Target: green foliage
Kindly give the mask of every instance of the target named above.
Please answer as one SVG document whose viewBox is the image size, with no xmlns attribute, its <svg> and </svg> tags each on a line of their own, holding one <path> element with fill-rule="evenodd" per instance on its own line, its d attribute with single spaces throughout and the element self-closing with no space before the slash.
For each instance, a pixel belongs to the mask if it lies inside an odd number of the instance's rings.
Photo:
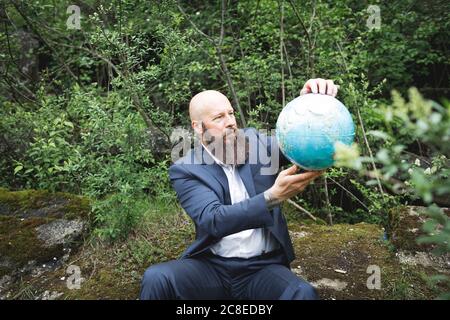
<svg viewBox="0 0 450 320">
<path fill-rule="evenodd" d="M 139 210 L 132 209 L 129 202 L 139 194 L 145 193 L 155 196 L 173 199 L 173 191 L 169 188 L 167 172 L 169 162 L 167 157 L 156 159 L 157 155 L 150 142 L 148 131 L 140 116 L 131 110 L 131 106 L 127 98 L 114 93 L 104 96 L 94 88 L 88 90 L 75 86 L 65 99 L 49 96 L 41 96 L 40 108 L 31 113 L 19 107 L 13 112 L 7 109 L 3 111 L 2 124 L 7 127 L 11 122 L 9 114 L 15 114 L 17 130 L 8 131 L 10 144 L 22 145 L 23 132 L 19 126 L 31 132 L 28 145 L 23 145 L 24 152 L 6 166 L 13 174 L 13 181 L 27 188 L 34 188 L 82 193 L 99 201 L 94 205 L 98 226 L 105 228 L 98 233 L 113 239 L 124 235 L 138 223 L 140 215 Z"/>
<path fill-rule="evenodd" d="M 130 193 L 129 186 L 125 185 L 121 191 L 110 196 L 105 199 L 96 201 L 93 207 L 93 211 L 96 217 L 96 222 L 102 227 L 97 229 L 96 230 L 96 234 L 104 238 L 112 240 L 123 239 L 137 224 L 145 211 L 146 204 L 144 196 L 138 197 Z"/>
<path fill-rule="evenodd" d="M 423 224 L 422 229 L 427 234 L 416 239 L 419 244 L 431 244 L 436 245 L 432 252 L 437 255 L 448 255 L 450 251 L 450 218 L 440 208 L 435 205 L 431 205 L 426 213 L 430 218 Z M 429 280 L 433 285 L 438 283 L 450 285 L 450 276 L 442 274 L 433 276 Z M 441 299 L 450 300 L 450 292 L 444 292 L 437 298 Z"/>
<path fill-rule="evenodd" d="M 106 228 L 102 234 L 113 238 L 123 234 L 120 230 L 130 230 L 140 219 L 126 200 L 146 194 L 169 201 L 175 199 L 166 172 L 170 164 L 168 140 L 173 127 L 182 126 L 189 127 L 187 108 L 190 97 L 204 89 L 220 90 L 229 97 L 235 107 L 242 106 L 237 116 L 251 127 L 272 129 L 283 104 L 296 97 L 306 80 L 313 77 L 331 78 L 341 86 L 338 98 L 349 108 L 357 125 L 358 149 L 365 157 L 356 159 L 352 150 L 339 162 L 357 161 L 349 166 L 373 170 L 371 154 L 382 175 L 381 180 L 393 178 L 403 182 L 381 193 L 377 181 L 347 169 L 333 169 L 328 172 L 328 195 L 320 185 L 309 188 L 298 201 L 311 212 L 326 220 L 327 210 L 332 211 L 334 221 L 351 222 L 367 221 L 381 223 L 386 219 L 385 208 L 401 201 L 432 203 L 436 197 L 444 197 L 448 192 L 445 182 L 448 177 L 448 140 L 436 146 L 435 141 L 449 134 L 441 124 L 449 119 L 436 103 L 423 103 L 415 98 L 404 104 L 400 95 L 395 95 L 391 109 L 382 106 L 391 90 L 396 89 L 403 95 L 413 84 L 428 97 L 439 99 L 448 95 L 448 39 L 450 35 L 449 4 L 438 0 L 423 2 L 398 0 L 372 3 L 380 7 L 381 26 L 380 30 L 368 28 L 367 3 L 353 0 L 335 2 L 303 0 L 292 1 L 256 0 L 227 3 L 221 23 L 221 2 L 135 1 L 84 1 L 81 5 L 81 30 L 67 29 L 67 3 L 42 0 L 4 3 L 5 31 L 0 34 L 2 68 L 0 82 L 0 186 L 15 188 L 37 188 L 86 194 L 99 201 L 96 210 L 99 224 Z M 411 165 L 419 155 L 430 160 L 426 167 Z M 402 117 L 401 108 L 408 108 L 412 120 Z M 120 215 L 121 202 L 126 207 Z M 400 195 L 396 195 L 397 190 L 406 190 Z M 412 185 L 417 192 L 408 191 Z"/>
<path fill-rule="evenodd" d="M 435 244 L 434 253 L 440 255 L 450 253 L 450 225 L 449 218 L 435 203 L 440 196 L 448 199 L 450 192 L 450 183 L 449 179 L 450 169 L 448 157 L 450 134 L 450 106 L 448 102 L 443 106 L 423 98 L 415 88 L 410 88 L 409 93 L 409 101 L 405 101 L 397 92 L 393 91 L 391 104 L 383 105 L 380 109 L 380 113 L 384 115 L 385 129 L 375 136 L 385 141 L 394 141 L 377 150 L 375 161 L 378 165 L 378 169 L 368 170 L 362 167 L 361 163 L 370 161 L 370 159 L 355 156 L 354 147 L 345 147 L 341 146 L 337 158 L 341 160 L 340 164 L 358 170 L 360 175 L 376 178 L 395 193 L 406 194 L 413 199 L 419 199 L 428 205 L 428 220 L 424 223 L 423 228 L 427 235 L 419 238 L 418 243 Z M 399 132 L 401 136 L 415 140 L 419 140 L 428 146 L 431 152 L 432 160 L 429 167 L 423 168 L 421 161 L 417 158 L 411 164 L 405 152 L 406 146 L 402 143 L 405 139 L 394 139 L 395 132 Z M 439 276 L 435 280 L 450 283 L 449 277 Z M 450 293 L 444 293 L 441 297 L 448 298 Z M 371 179 L 369 184 L 375 184 L 377 180 Z"/>
</svg>

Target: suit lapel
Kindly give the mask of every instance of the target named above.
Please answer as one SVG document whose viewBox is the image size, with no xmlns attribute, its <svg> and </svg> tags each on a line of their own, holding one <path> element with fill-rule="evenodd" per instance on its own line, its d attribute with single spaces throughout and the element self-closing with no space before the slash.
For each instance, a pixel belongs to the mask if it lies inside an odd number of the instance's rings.
<svg viewBox="0 0 450 320">
<path fill-rule="evenodd" d="M 230 192 L 227 178 L 222 168 L 216 163 L 214 161 L 207 151 L 205 151 L 203 146 L 199 146 L 194 149 L 195 155 L 202 165 L 202 167 L 212 175 L 222 186 L 224 191 L 225 197 L 225 204 L 231 204 Z M 238 172 L 243 182 L 250 197 L 256 196 L 256 193 L 253 178 L 250 165 L 247 158 L 246 163 L 237 166 Z"/>
<path fill-rule="evenodd" d="M 231 204 L 230 192 L 229 189 L 228 180 L 223 170 L 204 149 L 203 145 L 194 149 L 195 155 L 202 165 L 202 167 L 214 177 L 221 185 L 223 189 L 224 193 L 224 200 L 225 204 Z"/>
<path fill-rule="evenodd" d="M 250 166 L 250 165 L 247 161 L 247 163 L 240 165 L 238 165 L 238 171 L 241 178 L 244 184 L 249 195 L 249 197 L 252 197 L 256 195 L 255 186 L 254 187 L 253 177 Z"/>
</svg>

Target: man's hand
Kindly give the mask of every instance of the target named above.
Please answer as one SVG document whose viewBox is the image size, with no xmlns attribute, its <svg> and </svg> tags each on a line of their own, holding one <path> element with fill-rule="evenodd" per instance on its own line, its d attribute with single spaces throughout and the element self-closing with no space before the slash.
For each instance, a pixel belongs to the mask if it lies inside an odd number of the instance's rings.
<svg viewBox="0 0 450 320">
<path fill-rule="evenodd" d="M 334 97 L 336 97 L 338 90 L 339 86 L 334 84 L 333 80 L 327 80 L 319 78 L 315 79 L 311 79 L 306 82 L 299 95 L 303 95 L 309 93 L 317 93 L 330 95 Z"/>
<path fill-rule="evenodd" d="M 319 176 L 323 174 L 326 170 L 318 171 L 311 171 L 299 174 L 295 174 L 298 168 L 295 164 L 289 168 L 280 172 L 274 184 L 271 188 L 266 191 L 267 198 L 270 204 L 274 204 L 279 203 L 296 195 L 304 190 L 309 183 Z"/>
</svg>

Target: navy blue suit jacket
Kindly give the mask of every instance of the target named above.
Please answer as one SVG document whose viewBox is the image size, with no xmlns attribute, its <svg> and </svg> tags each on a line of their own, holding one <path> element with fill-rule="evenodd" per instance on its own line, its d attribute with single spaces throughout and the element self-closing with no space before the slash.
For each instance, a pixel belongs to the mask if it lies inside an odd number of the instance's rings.
<svg viewBox="0 0 450 320">
<path fill-rule="evenodd" d="M 248 229 L 266 227 L 281 245 L 289 264 L 295 257 L 285 218 L 282 214 L 280 206 L 276 206 L 272 210 L 268 209 L 263 193 L 274 184 L 280 166 L 289 162 L 282 154 L 279 149 L 275 137 L 261 134 L 254 128 L 247 128 L 243 129 L 253 151 L 258 150 L 259 154 L 267 153 L 264 158 L 258 156 L 256 160 L 250 156 L 245 162 L 237 167 L 239 173 L 249 195 L 248 199 L 231 205 L 230 195 L 227 177 L 220 166 L 212 161 L 211 157 L 201 145 L 191 149 L 185 156 L 174 163 L 169 169 L 170 179 L 182 207 L 195 223 L 196 239 L 182 255 L 181 259 L 195 256 L 205 251 L 219 241 L 222 237 Z M 261 169 L 272 167 L 277 165 L 271 174 L 262 174 Z M 280 160 L 273 162 L 274 155 Z"/>
</svg>

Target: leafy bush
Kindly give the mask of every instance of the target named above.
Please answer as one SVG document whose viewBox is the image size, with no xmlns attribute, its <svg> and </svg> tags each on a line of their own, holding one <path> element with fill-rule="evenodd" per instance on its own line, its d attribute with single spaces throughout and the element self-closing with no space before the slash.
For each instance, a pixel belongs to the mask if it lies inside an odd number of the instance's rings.
<svg viewBox="0 0 450 320">
<path fill-rule="evenodd" d="M 423 224 L 423 230 L 428 234 L 417 239 L 418 243 L 430 243 L 436 245 L 434 253 L 438 255 L 448 255 L 450 251 L 450 219 L 436 203 L 440 196 L 446 198 L 450 195 L 450 162 L 448 158 L 450 147 L 450 104 L 447 100 L 443 106 L 433 101 L 424 99 L 415 88 L 410 88 L 409 93 L 409 101 L 405 101 L 396 91 L 392 92 L 392 104 L 383 105 L 378 111 L 384 116 L 385 128 L 376 134 L 378 138 L 390 142 L 377 151 L 375 160 L 378 166 L 372 170 L 367 170 L 363 164 L 371 160 L 366 157 L 358 157 L 355 146 L 349 147 L 342 145 L 338 145 L 336 157 L 337 165 L 352 168 L 358 170 L 359 174 L 370 178 L 367 184 L 372 185 L 379 181 L 396 193 L 408 195 L 413 199 L 419 199 L 429 206 L 427 212 L 429 219 Z M 424 168 L 422 163 L 417 158 L 412 162 L 409 154 L 404 152 L 407 147 L 394 138 L 397 132 L 414 140 L 419 140 L 430 148 L 432 159 L 430 166 Z M 433 278 L 450 284 L 450 277 L 443 275 Z M 444 293 L 441 298 L 450 298 L 450 293 Z"/>
<path fill-rule="evenodd" d="M 303 0 L 298 1 L 184 2 L 169 0 L 156 2 L 124 0 L 117 2 L 87 0 L 81 3 L 81 29 L 67 29 L 67 3 L 44 0 L 33 0 L 24 2 L 10 1 L 2 6 L 5 30 L 0 35 L 0 56 L 2 60 L 0 90 L 0 186 L 12 188 L 36 188 L 83 193 L 101 201 L 97 210 L 99 221 L 117 231 L 136 223 L 133 217 L 106 218 L 107 212 L 129 197 L 140 197 L 142 193 L 165 199 L 175 199 L 166 173 L 169 162 L 168 142 L 171 130 L 178 126 L 189 127 L 187 108 L 190 97 L 203 89 L 217 89 L 227 94 L 237 111 L 239 123 L 263 129 L 272 129 L 283 104 L 297 96 L 306 79 L 317 77 L 333 78 L 341 87 L 339 97 L 353 114 L 358 129 L 357 138 L 362 154 L 374 159 L 360 165 L 366 169 L 384 166 L 390 170 L 382 173 L 414 186 L 421 193 L 405 192 L 400 194 L 375 180 L 373 185 L 366 186 L 367 177 L 348 170 L 332 169 L 327 174 L 327 180 L 308 189 L 298 201 L 310 211 L 326 219 L 328 211 L 336 222 L 384 222 L 387 208 L 399 202 L 421 201 L 445 195 L 445 190 L 434 185 L 444 178 L 448 151 L 432 150 L 433 143 L 422 139 L 423 134 L 408 129 L 397 114 L 388 122 L 379 106 L 387 101 L 388 93 L 396 87 L 402 95 L 414 84 L 428 97 L 436 99 L 448 95 L 448 74 L 449 3 L 435 0 L 424 3 L 399 0 L 378 3 L 381 15 L 380 30 L 367 27 L 369 13 L 365 2 L 350 0 L 336 2 Z M 420 154 L 422 163 L 433 153 L 428 175 L 427 168 L 406 166 Z M 403 170 L 395 171 L 399 154 L 406 156 Z M 433 127 L 439 116 L 434 114 L 425 124 Z M 395 164 L 383 164 L 387 154 Z M 436 131 L 434 135 L 444 137 L 444 132 Z M 417 128 L 425 129 L 420 121 Z"/>
</svg>

